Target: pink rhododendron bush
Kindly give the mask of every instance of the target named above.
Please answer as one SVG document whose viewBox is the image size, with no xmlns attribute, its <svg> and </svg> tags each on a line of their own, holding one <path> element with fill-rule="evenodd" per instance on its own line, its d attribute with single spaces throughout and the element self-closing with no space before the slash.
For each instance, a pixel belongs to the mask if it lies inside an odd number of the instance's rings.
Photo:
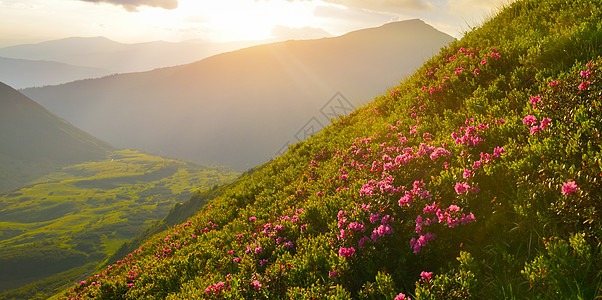
<svg viewBox="0 0 602 300">
<path fill-rule="evenodd" d="M 602 235 L 602 74 L 601 1 L 523 0 L 510 4 L 495 17 L 442 50 L 398 86 L 347 116 L 333 120 L 333 124 L 308 140 L 289 147 L 287 153 L 249 172 L 235 183 L 221 189 L 221 193 L 193 217 L 139 245 L 139 249 L 80 282 L 62 296 L 66 299 L 147 299 L 451 299 L 488 298 L 591 299 L 602 295 Z"/>
</svg>

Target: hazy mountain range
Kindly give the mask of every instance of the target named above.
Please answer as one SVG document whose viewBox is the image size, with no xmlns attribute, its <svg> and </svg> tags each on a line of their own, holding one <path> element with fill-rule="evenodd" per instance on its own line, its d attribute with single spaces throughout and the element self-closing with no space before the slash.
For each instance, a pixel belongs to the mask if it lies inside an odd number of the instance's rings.
<svg viewBox="0 0 602 300">
<path fill-rule="evenodd" d="M 417 19 L 386 24 L 380 27 L 356 31 L 339 37 L 281 42 L 256 46 L 213 56 L 194 63 L 139 73 L 124 74 L 48 87 L 27 89 L 22 92 L 80 128 L 117 146 L 148 150 L 203 163 L 216 163 L 240 169 L 245 169 L 266 161 L 286 149 L 286 145 L 295 143 L 329 123 L 331 117 L 337 113 L 344 114 L 398 83 L 399 79 L 410 74 L 441 47 L 454 39 Z M 114 59 L 100 65 L 106 67 L 119 61 Z"/>
<path fill-rule="evenodd" d="M 34 44 L 26 44 L 0 48 L 0 81 L 5 83 L 15 88 L 21 88 L 59 84 L 81 79 L 94 78 L 119 73 L 146 71 L 161 67 L 172 66 L 189 63 L 220 53 L 234 50 L 261 43 L 257 41 L 242 42 L 216 43 L 200 41 L 192 41 L 177 43 L 158 41 L 131 44 L 121 43 L 102 37 L 73 37 L 64 39 L 48 41 Z"/>
<path fill-rule="evenodd" d="M 0 80 L 6 84 L 17 89 L 35 86 L 54 85 L 68 82 L 86 78 L 95 78 L 111 74 L 111 71 L 98 68 L 76 66 L 64 63 L 51 61 L 33 60 L 16 59 L 0 57 Z"/>
</svg>

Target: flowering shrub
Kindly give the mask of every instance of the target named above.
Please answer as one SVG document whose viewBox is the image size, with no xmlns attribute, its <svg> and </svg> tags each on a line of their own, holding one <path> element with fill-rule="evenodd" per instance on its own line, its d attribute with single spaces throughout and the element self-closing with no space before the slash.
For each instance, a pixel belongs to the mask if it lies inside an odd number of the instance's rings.
<svg viewBox="0 0 602 300">
<path fill-rule="evenodd" d="M 588 47 L 587 38 L 599 34 L 597 25 L 602 14 L 600 1 L 523 0 L 510 4 L 498 16 L 446 48 L 396 88 L 336 122 L 307 141 L 291 146 L 286 154 L 258 168 L 232 185 L 183 225 L 176 226 L 152 238 L 132 254 L 76 285 L 64 298 L 188 298 L 263 299 L 282 298 L 383 299 L 553 298 L 577 292 L 584 298 L 594 298 L 602 277 L 595 267 L 586 268 L 587 278 L 574 273 L 586 266 L 599 266 L 602 212 L 601 114 L 599 49 Z M 549 238 L 540 244 L 536 237 L 545 234 Z"/>
</svg>

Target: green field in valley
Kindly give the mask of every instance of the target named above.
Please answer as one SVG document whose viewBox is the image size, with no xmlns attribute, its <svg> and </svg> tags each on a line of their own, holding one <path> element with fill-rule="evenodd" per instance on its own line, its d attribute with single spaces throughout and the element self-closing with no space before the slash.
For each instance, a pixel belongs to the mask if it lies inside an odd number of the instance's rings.
<svg viewBox="0 0 602 300">
<path fill-rule="evenodd" d="M 200 166 L 182 161 L 153 156 L 130 150 L 113 151 L 104 161 L 83 163 L 63 168 L 60 172 L 49 174 L 19 189 L 0 195 L 0 266 L 0 293 L 40 280 L 55 276 L 60 281 L 74 280 L 73 276 L 80 276 L 115 252 L 123 243 L 133 238 L 166 215 L 175 203 L 187 201 L 194 193 L 235 179 L 240 174 L 224 169 Z M 89 264 L 89 268 L 82 267 Z"/>
</svg>

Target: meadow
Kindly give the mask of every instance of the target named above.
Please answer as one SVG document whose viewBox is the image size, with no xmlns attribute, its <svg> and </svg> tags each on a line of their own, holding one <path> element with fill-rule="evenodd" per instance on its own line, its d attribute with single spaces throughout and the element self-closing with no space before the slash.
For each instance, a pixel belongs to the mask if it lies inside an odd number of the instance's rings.
<svg viewBox="0 0 602 300">
<path fill-rule="evenodd" d="M 111 153 L 102 161 L 84 163 L 65 167 L 59 172 L 51 173 L 19 189 L 0 196 L 0 260 L 3 267 L 0 276 L 3 290 L 65 272 L 72 272 L 72 268 L 80 268 L 80 274 L 67 276 L 71 281 L 89 271 L 113 254 L 126 242 L 134 238 L 157 221 L 165 217 L 175 204 L 189 200 L 195 193 L 235 179 L 239 174 L 225 169 L 205 167 L 177 160 L 154 156 L 131 150 L 119 150 Z"/>
</svg>

